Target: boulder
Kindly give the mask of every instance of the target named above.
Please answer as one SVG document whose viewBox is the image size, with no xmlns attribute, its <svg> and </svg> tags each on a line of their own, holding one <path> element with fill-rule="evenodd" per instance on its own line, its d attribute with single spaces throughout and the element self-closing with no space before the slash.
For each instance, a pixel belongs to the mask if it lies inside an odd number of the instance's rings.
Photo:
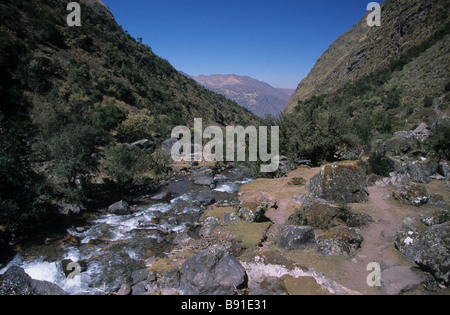
<svg viewBox="0 0 450 315">
<path fill-rule="evenodd" d="M 132 290 L 130 286 L 126 284 L 123 284 L 120 288 L 118 292 L 117 291 L 117 295 L 121 296 L 125 296 L 130 295 Z"/>
<path fill-rule="evenodd" d="M 145 150 L 154 148 L 154 142 L 150 140 L 146 139 L 142 139 L 142 140 L 137 141 L 131 144 L 131 147 L 132 149 L 137 148 Z"/>
<path fill-rule="evenodd" d="M 422 270 L 430 272 L 438 281 L 448 285 L 450 284 L 450 251 L 449 247 L 450 241 L 450 222 L 445 222 L 447 223 L 432 226 L 423 232 L 413 227 L 410 229 L 401 229 L 397 234 L 395 245 L 398 250 L 409 260 L 417 264 Z"/>
<path fill-rule="evenodd" d="M 425 186 L 421 185 L 414 185 L 410 186 L 402 187 L 393 193 L 394 198 L 405 203 L 408 203 L 416 206 L 420 206 L 425 204 L 430 200 L 430 195 L 428 191 Z"/>
<path fill-rule="evenodd" d="M 360 248 L 364 238 L 361 233 L 358 229 L 351 228 L 344 226 L 339 226 L 322 235 L 317 238 L 317 250 L 321 255 L 328 256 L 338 256 L 343 255 L 348 257 L 353 255 Z"/>
<path fill-rule="evenodd" d="M 277 208 L 277 200 L 273 197 L 270 195 L 266 193 L 261 191 L 256 199 L 256 201 L 263 203 L 267 203 L 268 207 L 271 208 Z"/>
<path fill-rule="evenodd" d="M 319 173 L 311 179 L 308 187 L 310 194 L 314 197 L 322 198 L 329 201 L 340 201 L 348 203 L 361 202 L 367 202 L 369 193 L 367 188 L 366 175 L 364 171 L 359 166 L 339 163 L 324 166 Z"/>
<path fill-rule="evenodd" d="M 193 256 L 185 261 L 181 268 L 181 281 L 191 285 L 197 292 L 197 294 L 218 295 L 227 295 L 234 294 L 234 288 L 241 289 L 246 287 L 247 283 L 247 275 L 243 266 L 232 256 L 229 253 L 225 247 L 220 245 L 214 245 Z"/>
<path fill-rule="evenodd" d="M 436 161 L 430 160 L 423 161 L 415 161 L 407 165 L 407 172 L 412 181 L 419 183 L 430 183 L 431 179 L 430 177 L 438 172 L 439 165 Z"/>
<path fill-rule="evenodd" d="M 429 275 L 422 272 L 411 267 L 403 266 L 395 266 L 384 270 L 381 274 L 381 289 L 384 294 L 389 295 L 399 295 L 406 292 L 411 290 L 423 284 L 431 281 L 433 279 Z"/>
<path fill-rule="evenodd" d="M 173 145 L 178 142 L 178 139 L 175 138 L 171 138 L 166 140 L 162 143 L 161 151 L 164 156 L 171 156 L 172 153 L 171 152 Z"/>
<path fill-rule="evenodd" d="M 211 192 L 203 192 L 205 191 L 198 193 L 197 197 L 197 201 L 200 205 L 205 206 L 211 205 L 212 204 L 216 201 L 215 198 Z"/>
<path fill-rule="evenodd" d="M 450 179 L 450 166 L 449 162 L 441 162 L 439 165 L 439 173 L 444 177 L 447 179 Z"/>
<path fill-rule="evenodd" d="M 130 208 L 127 202 L 122 200 L 113 204 L 108 207 L 108 211 L 116 215 L 126 215 L 130 214 Z"/>
<path fill-rule="evenodd" d="M 2 275 L 0 277 L 0 295 L 67 295 L 67 293 L 58 286 L 52 283 L 45 281 L 40 281 L 32 279 L 21 267 L 16 266 L 12 266 Z"/>
<path fill-rule="evenodd" d="M 416 143 L 414 138 L 410 138 L 406 136 L 396 136 L 383 142 L 382 144 L 378 146 L 377 151 L 381 153 L 386 156 L 387 155 L 395 156 L 400 155 L 406 154 L 416 148 Z"/>
<path fill-rule="evenodd" d="M 415 138 L 421 141 L 423 141 L 430 137 L 432 133 L 428 128 L 428 126 L 426 123 L 422 123 L 413 131 Z"/>
<path fill-rule="evenodd" d="M 290 225 L 290 226 L 285 227 L 280 236 L 278 243 L 278 247 L 287 250 L 294 250 L 301 249 L 310 248 L 315 246 L 315 237 L 314 228 L 309 226 L 294 226 Z"/>
<path fill-rule="evenodd" d="M 192 176 L 191 174 L 191 180 L 197 185 L 210 186 L 208 187 L 214 188 L 215 186 L 214 173 L 212 169 L 208 168 L 200 168 L 202 169 L 195 170 L 193 174 Z"/>
<path fill-rule="evenodd" d="M 258 222 L 263 222 L 268 219 L 265 217 L 265 213 L 266 213 L 268 209 L 268 204 L 266 203 L 252 202 L 246 202 L 248 203 L 241 204 L 238 208 L 236 212 L 237 216 L 242 219 L 246 221 L 251 223 Z"/>
<path fill-rule="evenodd" d="M 274 295 L 274 296 L 289 295 L 288 291 L 285 285 L 283 280 L 277 277 L 276 277 L 271 276 L 264 278 L 262 282 L 258 284 L 258 286 L 251 291 L 250 294 L 251 295 L 267 296 Z"/>
</svg>

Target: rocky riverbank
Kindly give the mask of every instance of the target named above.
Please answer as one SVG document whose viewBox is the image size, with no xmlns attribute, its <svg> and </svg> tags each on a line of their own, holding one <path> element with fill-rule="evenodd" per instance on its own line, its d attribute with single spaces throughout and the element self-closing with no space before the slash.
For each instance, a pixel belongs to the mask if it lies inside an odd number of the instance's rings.
<svg viewBox="0 0 450 315">
<path fill-rule="evenodd" d="M 188 168 L 171 179 L 156 193 L 142 196 L 136 200 L 120 201 L 91 215 L 88 225 L 71 227 L 65 236 L 53 239 L 23 249 L 10 265 L 22 266 L 26 273 L 14 269 L 13 278 L 33 276 L 42 281 L 43 276 L 70 294 L 117 294 L 121 295 L 166 294 L 340 294 L 437 294 L 448 293 L 449 239 L 448 213 L 449 193 L 444 181 L 432 178 L 422 186 L 440 197 L 441 203 L 413 203 L 397 196 L 400 189 L 408 190 L 408 185 L 396 186 L 386 180 L 368 181 L 358 162 L 335 163 L 319 168 L 301 167 L 280 178 L 251 180 L 242 176 L 237 169 L 215 170 L 207 166 Z M 71 262 L 79 264 L 82 271 L 78 277 L 79 283 L 68 283 L 62 267 Z M 381 286 L 369 286 L 367 280 L 370 273 L 367 268 L 373 262 L 381 267 Z M 11 274 L 6 271 L 1 280 L 6 294 L 13 292 Z"/>
</svg>

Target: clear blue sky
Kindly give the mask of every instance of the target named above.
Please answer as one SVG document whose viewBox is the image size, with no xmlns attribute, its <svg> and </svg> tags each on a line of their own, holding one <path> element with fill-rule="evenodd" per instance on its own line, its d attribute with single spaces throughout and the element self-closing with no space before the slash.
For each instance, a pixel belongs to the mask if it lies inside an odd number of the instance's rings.
<svg viewBox="0 0 450 315">
<path fill-rule="evenodd" d="M 370 0 L 186 0 L 103 0 L 113 13 L 118 23 L 135 38 L 142 37 L 144 43 L 150 46 L 156 54 L 169 61 L 174 67 L 191 75 L 208 74 L 230 74 L 247 75 L 266 82 L 276 87 L 295 88 L 309 72 L 317 60 L 330 44 L 362 18 L 366 11 L 366 7 Z"/>
</svg>

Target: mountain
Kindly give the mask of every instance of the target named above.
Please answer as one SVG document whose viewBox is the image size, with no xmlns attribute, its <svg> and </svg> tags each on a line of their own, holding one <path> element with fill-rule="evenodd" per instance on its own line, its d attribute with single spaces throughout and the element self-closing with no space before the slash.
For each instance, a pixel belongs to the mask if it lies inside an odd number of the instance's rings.
<svg viewBox="0 0 450 315">
<path fill-rule="evenodd" d="M 250 110 L 258 116 L 263 117 L 267 114 L 276 115 L 283 111 L 288 101 L 294 92 L 294 89 L 289 89 L 275 88 L 264 82 L 259 81 L 250 77 L 231 74 L 232 75 L 206 75 L 192 76 L 193 79 L 208 89 L 225 96 L 229 99 Z"/>
<path fill-rule="evenodd" d="M 368 27 L 366 15 L 348 31 L 341 36 L 325 51 L 307 77 L 302 80 L 288 104 L 286 110 L 291 112 L 300 100 L 305 100 L 313 96 L 332 93 L 348 84 L 386 67 L 392 62 L 412 49 L 416 49 L 427 40 L 432 39 L 436 33 L 448 27 L 449 2 L 445 0 L 432 0 L 428 1 L 416 0 L 389 0 L 382 3 L 382 22 L 381 27 Z M 445 54 L 445 46 L 443 51 L 436 51 L 440 58 L 436 61 L 433 52 L 429 52 L 426 70 L 418 65 L 413 76 L 408 78 L 409 83 L 415 86 L 425 88 L 428 82 L 424 82 L 424 78 L 430 76 L 443 77 L 445 61 L 441 59 Z M 416 95 L 422 102 L 424 91 L 419 92 L 413 88 Z M 432 74 L 433 70 L 439 73 Z"/>
</svg>

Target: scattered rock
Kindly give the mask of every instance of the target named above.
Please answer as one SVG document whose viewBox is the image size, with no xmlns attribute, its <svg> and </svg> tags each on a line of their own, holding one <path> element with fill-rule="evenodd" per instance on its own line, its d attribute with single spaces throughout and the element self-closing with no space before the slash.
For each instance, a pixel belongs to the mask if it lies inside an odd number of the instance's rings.
<svg viewBox="0 0 450 315">
<path fill-rule="evenodd" d="M 293 201 L 297 203 L 303 204 L 305 202 L 307 195 L 303 194 L 304 193 L 300 193 L 298 194 L 293 197 Z"/>
<path fill-rule="evenodd" d="M 108 211 L 116 215 L 126 215 L 130 214 L 130 208 L 127 202 L 122 200 L 113 204 L 108 207 Z"/>
<path fill-rule="evenodd" d="M 319 173 L 319 174 L 312 178 L 308 187 L 309 191 L 312 196 L 325 199 L 329 201 L 341 201 L 349 203 L 358 202 L 367 202 L 369 193 L 367 187 L 365 172 L 359 167 L 355 165 L 339 164 L 331 164 L 323 167 Z"/>
<path fill-rule="evenodd" d="M 241 289 L 247 285 L 247 275 L 243 266 L 232 256 L 229 253 L 225 247 L 218 245 L 214 245 L 193 256 L 185 261 L 181 268 L 181 281 L 191 285 L 199 294 L 226 295 L 234 294 L 234 288 Z"/>
<path fill-rule="evenodd" d="M 309 226 L 291 226 L 286 226 L 282 232 L 279 239 L 278 243 L 278 247 L 287 250 L 293 250 L 309 248 L 314 247 L 316 243 L 315 238 L 314 228 Z"/>
<path fill-rule="evenodd" d="M 251 291 L 250 295 L 255 295 L 266 296 L 275 295 L 279 296 L 284 295 L 289 295 L 288 291 L 285 285 L 283 280 L 277 277 L 267 277 L 255 288 Z"/>
<path fill-rule="evenodd" d="M 429 282 L 432 278 L 428 275 L 420 271 L 410 267 L 404 266 L 395 266 L 384 270 L 381 274 L 381 288 L 383 292 L 387 295 L 399 295 L 415 288 L 423 283 Z"/>
<path fill-rule="evenodd" d="M 262 222 L 266 220 L 265 214 L 268 209 L 268 204 L 266 203 L 253 202 L 249 202 L 247 203 L 241 204 L 238 208 L 236 213 L 238 217 L 246 221 L 251 223 L 258 222 Z"/>
<path fill-rule="evenodd" d="M 360 248 L 364 238 L 358 229 L 351 228 L 344 226 L 339 226 L 322 235 L 317 238 L 317 249 L 319 253 L 325 256 L 338 256 L 343 255 L 348 257 L 351 256 Z"/>
</svg>

